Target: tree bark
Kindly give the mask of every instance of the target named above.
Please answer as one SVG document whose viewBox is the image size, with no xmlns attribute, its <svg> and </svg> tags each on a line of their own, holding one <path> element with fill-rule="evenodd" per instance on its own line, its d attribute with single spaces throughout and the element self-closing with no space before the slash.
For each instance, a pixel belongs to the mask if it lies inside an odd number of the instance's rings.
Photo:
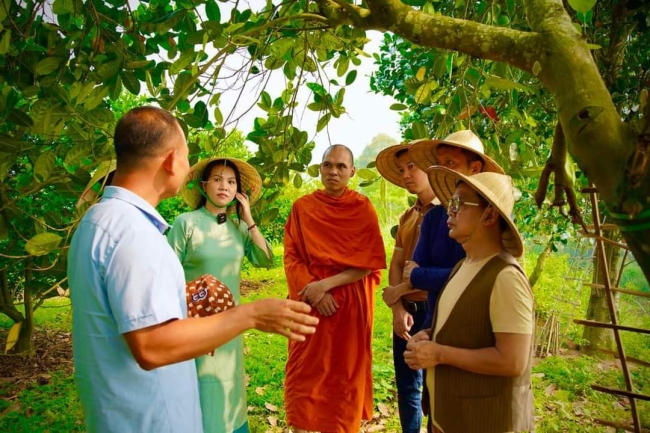
<svg viewBox="0 0 650 433">
<path fill-rule="evenodd" d="M 613 335 L 610 329 L 592 327 L 585 326 L 583 333 L 583 338 L 587 343 L 580 348 L 587 353 L 593 354 L 600 348 L 612 350 L 613 339 Z M 606 291 L 604 289 L 592 288 L 586 315 L 586 319 L 607 323 L 611 323 L 611 319 L 609 313 Z M 609 274 L 611 278 L 618 274 L 618 266 L 621 253 L 621 248 L 606 241 L 605 245 L 606 262 L 609 270 Z M 603 286 L 606 282 L 604 273 L 599 260 L 600 249 L 596 249 L 596 253 L 593 259 L 594 272 L 593 273 L 592 282 Z M 609 230 L 602 233 L 607 239 L 618 240 L 614 231 Z M 615 305 L 617 305 L 618 297 L 616 292 L 612 292 Z M 616 285 L 615 281 L 611 281 L 610 286 Z"/>
<path fill-rule="evenodd" d="M 24 320 L 20 331 L 18 340 L 11 353 L 23 354 L 30 357 L 34 355 L 33 336 L 34 326 L 33 305 L 31 293 L 32 269 L 32 259 L 27 259 L 25 263 L 25 283 L 23 292 L 24 298 L 24 307 L 25 311 Z"/>
<path fill-rule="evenodd" d="M 549 239 L 544 248 L 537 258 L 536 264 L 534 269 L 532 273 L 529 278 L 531 288 L 533 288 L 541 276 L 546 262 L 551 253 L 551 246 L 553 240 Z"/>
</svg>

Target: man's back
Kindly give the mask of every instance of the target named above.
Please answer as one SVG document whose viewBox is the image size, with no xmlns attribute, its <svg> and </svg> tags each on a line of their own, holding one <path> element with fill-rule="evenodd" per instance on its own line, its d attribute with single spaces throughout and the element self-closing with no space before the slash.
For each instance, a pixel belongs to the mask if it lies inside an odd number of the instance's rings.
<svg viewBox="0 0 650 433">
<path fill-rule="evenodd" d="M 82 220 L 72 240 L 69 256 L 68 272 L 73 310 L 73 339 L 75 374 L 84 411 L 88 431 L 117 432 L 142 431 L 170 432 L 174 431 L 201 432 L 201 417 L 198 395 L 196 373 L 193 361 L 187 361 L 148 371 L 142 369 L 132 355 L 122 334 L 169 321 L 185 317 L 184 278 L 182 267 L 162 234 L 167 225 L 154 208 L 141 198 L 125 189 L 108 186 L 103 200 L 89 210 Z"/>
</svg>

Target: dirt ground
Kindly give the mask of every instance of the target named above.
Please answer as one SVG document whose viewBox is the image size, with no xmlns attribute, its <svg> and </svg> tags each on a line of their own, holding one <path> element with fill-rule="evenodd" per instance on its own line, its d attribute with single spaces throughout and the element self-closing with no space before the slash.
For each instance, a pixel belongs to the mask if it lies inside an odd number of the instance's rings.
<svg viewBox="0 0 650 433">
<path fill-rule="evenodd" d="M 7 390 L 0 398 L 11 400 L 21 391 L 36 382 L 41 385 L 49 383 L 50 373 L 56 371 L 62 371 L 68 374 L 73 371 L 71 336 L 70 332 L 36 329 L 34 335 L 35 356 L 29 358 L 19 355 L 0 354 L 0 388 Z M 4 347 L 8 331 L 4 330 L 0 332 L 0 347 Z"/>
</svg>

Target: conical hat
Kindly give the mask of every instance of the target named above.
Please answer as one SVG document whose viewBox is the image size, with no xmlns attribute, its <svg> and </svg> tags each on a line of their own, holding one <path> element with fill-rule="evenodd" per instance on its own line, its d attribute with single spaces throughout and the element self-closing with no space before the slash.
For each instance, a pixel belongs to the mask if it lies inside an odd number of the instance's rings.
<svg viewBox="0 0 650 433">
<path fill-rule="evenodd" d="M 502 238 L 503 247 L 516 258 L 523 255 L 523 240 L 511 217 L 514 207 L 514 188 L 510 176 L 491 172 L 483 172 L 470 176 L 466 176 L 451 169 L 440 166 L 434 166 L 427 171 L 433 191 L 445 207 L 453 196 L 459 181 L 463 181 L 478 193 L 496 209 L 507 223 L 508 229 L 504 231 Z"/>
<path fill-rule="evenodd" d="M 390 146 L 380 152 L 376 158 L 376 167 L 381 176 L 385 178 L 388 181 L 399 187 L 404 188 L 404 183 L 403 176 L 399 169 L 396 156 L 398 152 L 409 149 L 409 146 L 404 144 Z"/>
<path fill-rule="evenodd" d="M 412 143 L 409 149 L 410 154 L 414 163 L 418 165 L 422 170 L 427 171 L 429 167 L 439 165 L 436 157 L 438 146 L 445 145 L 456 147 L 472 152 L 479 156 L 483 162 L 482 172 L 492 172 L 505 174 L 504 170 L 492 159 L 485 154 L 483 144 L 479 137 L 469 130 L 463 130 L 452 133 L 442 140 L 432 140 L 426 139 L 418 140 Z"/>
<path fill-rule="evenodd" d="M 238 159 L 222 156 L 217 156 L 199 162 L 192 167 L 180 192 L 180 194 L 185 203 L 193 209 L 197 208 L 201 200 L 202 195 L 200 182 L 202 181 L 204 168 L 211 162 L 215 160 L 227 160 L 233 163 L 237 167 L 240 174 L 241 184 L 241 190 L 248 195 L 251 206 L 258 200 L 261 194 L 262 181 L 260 176 L 253 166 L 248 163 Z"/>
</svg>

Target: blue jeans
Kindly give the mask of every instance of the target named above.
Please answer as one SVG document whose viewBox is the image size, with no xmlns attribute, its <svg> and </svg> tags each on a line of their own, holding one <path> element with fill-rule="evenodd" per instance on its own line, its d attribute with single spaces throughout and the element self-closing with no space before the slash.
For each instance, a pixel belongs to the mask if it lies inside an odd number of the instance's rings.
<svg viewBox="0 0 650 433">
<path fill-rule="evenodd" d="M 398 399 L 398 409 L 403 433 L 419 433 L 422 425 L 421 390 L 423 377 L 421 369 L 416 371 L 409 368 L 404 359 L 404 353 L 406 350 L 407 341 L 393 333 L 393 354 L 395 370 Z M 426 311 L 411 313 L 414 321 L 410 334 L 413 335 L 420 330 L 426 317 Z"/>
</svg>

